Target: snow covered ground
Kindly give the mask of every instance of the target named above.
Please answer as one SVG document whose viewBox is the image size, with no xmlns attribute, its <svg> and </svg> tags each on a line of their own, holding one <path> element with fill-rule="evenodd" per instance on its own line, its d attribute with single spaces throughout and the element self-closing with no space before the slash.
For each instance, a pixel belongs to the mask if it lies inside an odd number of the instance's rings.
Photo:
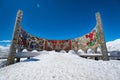
<svg viewBox="0 0 120 80">
<path fill-rule="evenodd" d="M 120 80 L 120 61 L 115 60 L 105 61 L 100 60 L 98 61 L 87 59 L 81 58 L 76 55 L 70 53 L 74 53 L 72 50 L 67 53 L 64 51 L 59 52 L 51 51 L 50 52 L 46 51 L 42 51 L 43 54 L 40 55 L 31 59 L 27 60 L 23 60 L 22 62 L 18 63 L 5 67 L 6 61 L 5 59 L 0 59 L 0 80 L 54 80 L 52 79 L 57 80 Z M 120 51 L 120 39 L 116 39 L 118 40 L 111 41 L 106 43 L 108 51 Z M 9 45 L 7 46 L 0 46 L 0 55 L 8 55 L 9 49 Z M 112 52 L 113 54 L 117 52 Z M 26 52 L 28 51 L 24 51 L 22 52 Z M 35 52 L 37 51 L 32 51 Z M 4 68 L 1 68 L 2 67 Z"/>
<path fill-rule="evenodd" d="M 120 80 L 120 61 L 115 60 L 105 61 L 101 61 L 103 60 L 98 61 L 81 58 L 74 54 L 68 53 L 63 53 L 52 51 L 46 52 L 48 51 L 44 52 L 42 52 L 46 54 L 42 54 L 29 60 L 23 60 L 22 62 L 11 65 L 0 69 L 0 80 Z"/>
</svg>

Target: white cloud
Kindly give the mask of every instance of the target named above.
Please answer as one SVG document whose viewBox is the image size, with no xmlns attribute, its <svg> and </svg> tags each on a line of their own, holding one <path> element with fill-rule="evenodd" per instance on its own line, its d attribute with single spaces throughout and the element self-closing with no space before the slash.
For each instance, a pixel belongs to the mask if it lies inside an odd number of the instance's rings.
<svg viewBox="0 0 120 80">
<path fill-rule="evenodd" d="M 0 43 L 4 43 L 11 42 L 11 40 L 1 40 Z"/>
</svg>

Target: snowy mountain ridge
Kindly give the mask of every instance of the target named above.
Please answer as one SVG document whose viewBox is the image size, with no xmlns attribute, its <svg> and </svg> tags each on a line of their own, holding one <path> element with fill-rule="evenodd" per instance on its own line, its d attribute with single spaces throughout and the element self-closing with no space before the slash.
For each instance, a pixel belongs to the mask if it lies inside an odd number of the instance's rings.
<svg viewBox="0 0 120 80">
<path fill-rule="evenodd" d="M 110 51 L 120 51 L 120 39 L 115 39 L 117 40 L 107 42 L 106 44 L 107 46 L 107 50 Z"/>
</svg>

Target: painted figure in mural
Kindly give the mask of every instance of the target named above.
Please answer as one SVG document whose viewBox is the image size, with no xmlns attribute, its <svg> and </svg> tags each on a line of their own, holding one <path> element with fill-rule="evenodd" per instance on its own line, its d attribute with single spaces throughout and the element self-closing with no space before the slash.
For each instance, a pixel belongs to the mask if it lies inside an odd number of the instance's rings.
<svg viewBox="0 0 120 80">
<path fill-rule="evenodd" d="M 85 44 L 88 46 L 94 46 L 96 42 L 96 40 L 97 42 L 99 38 L 98 33 L 96 29 L 94 29 L 94 30 L 90 32 L 90 33 L 85 35 L 85 37 L 89 39 L 89 41 Z"/>
</svg>

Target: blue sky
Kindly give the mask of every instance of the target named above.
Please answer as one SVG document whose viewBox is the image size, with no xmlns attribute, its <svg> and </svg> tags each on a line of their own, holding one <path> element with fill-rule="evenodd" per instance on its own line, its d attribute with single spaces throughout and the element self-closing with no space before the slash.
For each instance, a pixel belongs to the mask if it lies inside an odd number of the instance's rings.
<svg viewBox="0 0 120 80">
<path fill-rule="evenodd" d="M 84 35 L 93 29 L 96 24 L 95 13 L 99 11 L 101 13 L 105 36 L 106 41 L 109 41 L 114 40 L 120 38 L 120 0 L 0 0 L 0 41 L 3 40 L 11 40 L 12 36 L 12 33 L 15 21 L 16 14 L 19 9 L 23 10 L 23 17 L 21 25 L 25 30 L 35 36 L 36 36 L 49 39 L 68 39 L 73 38 Z"/>
</svg>

